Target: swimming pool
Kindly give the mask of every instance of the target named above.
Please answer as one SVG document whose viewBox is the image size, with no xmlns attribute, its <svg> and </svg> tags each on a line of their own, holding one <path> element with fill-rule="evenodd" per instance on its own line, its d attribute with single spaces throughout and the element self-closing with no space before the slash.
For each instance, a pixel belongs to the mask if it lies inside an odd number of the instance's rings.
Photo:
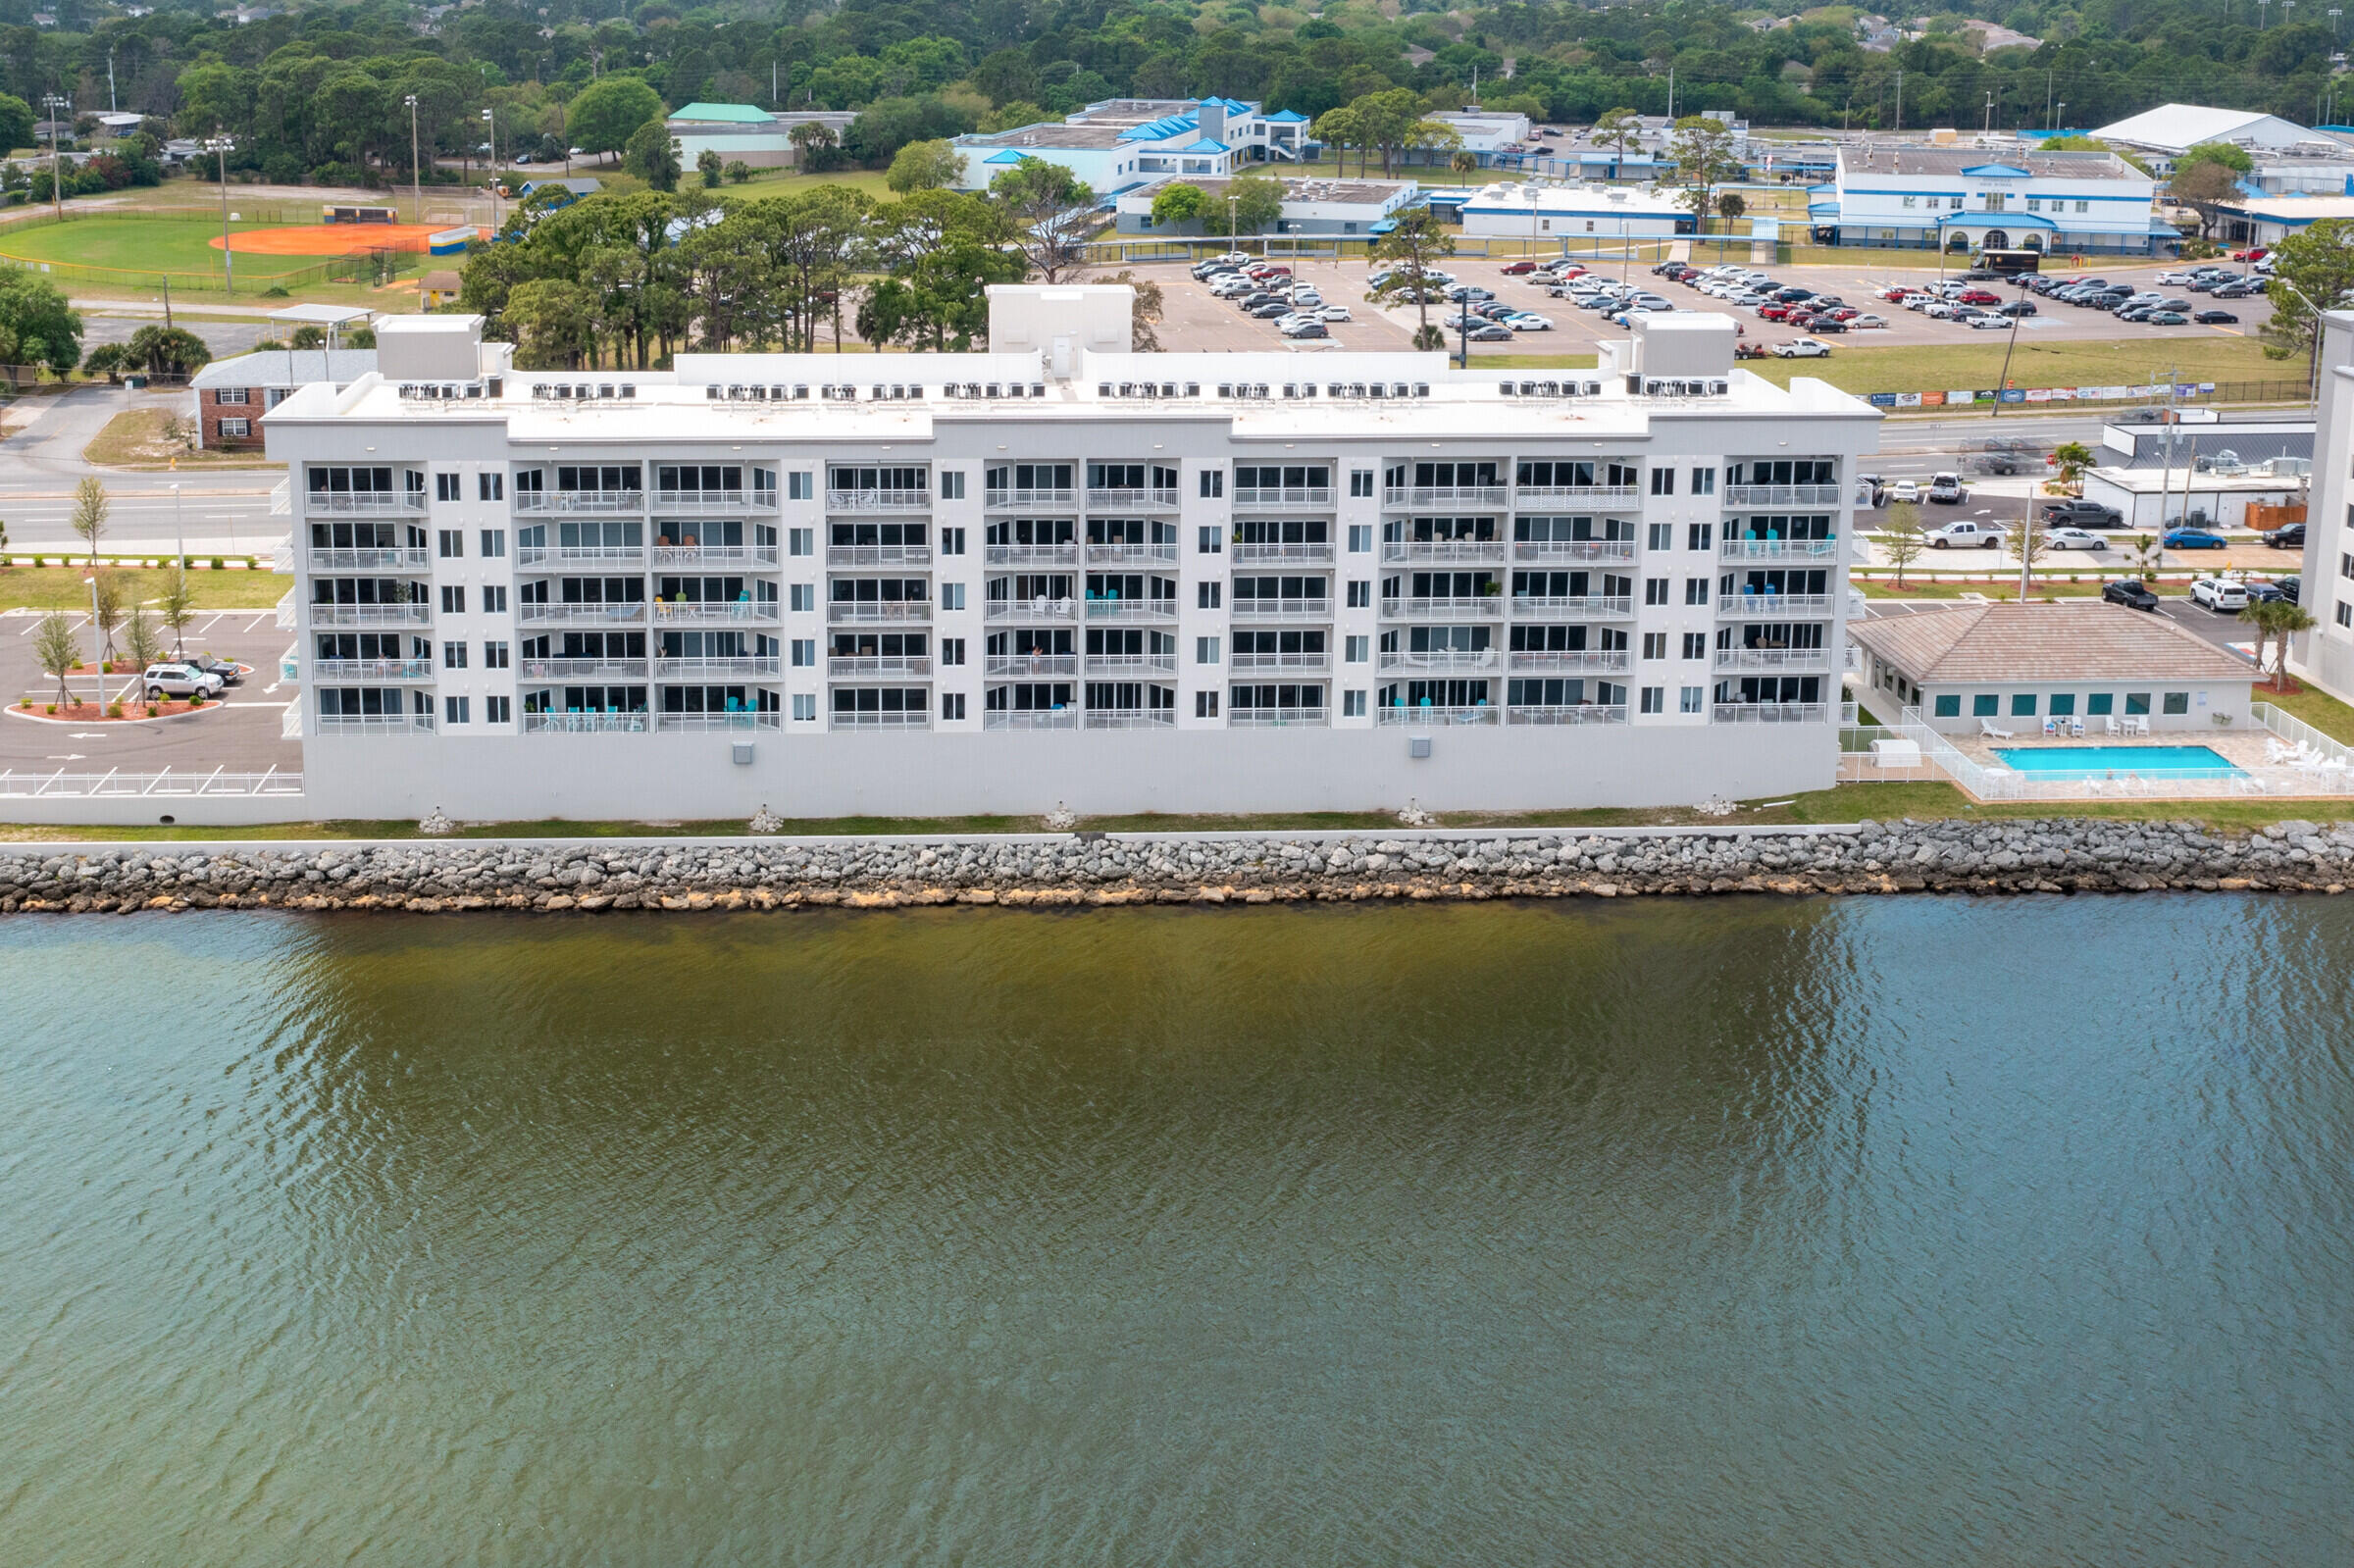
<svg viewBox="0 0 2354 1568">
<path fill-rule="evenodd" d="M 2058 779 L 2101 779 L 2132 775 L 2144 778 L 2224 779 L 2242 776 L 2243 771 L 2212 748 L 2202 745 L 2085 745 L 1995 748 L 1995 754 L 2007 766 L 2020 773 Z"/>
</svg>

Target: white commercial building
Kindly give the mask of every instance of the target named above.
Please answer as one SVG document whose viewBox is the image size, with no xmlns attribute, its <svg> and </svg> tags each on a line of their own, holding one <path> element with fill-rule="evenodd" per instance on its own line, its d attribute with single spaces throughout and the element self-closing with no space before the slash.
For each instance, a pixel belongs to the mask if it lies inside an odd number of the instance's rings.
<svg viewBox="0 0 2354 1568">
<path fill-rule="evenodd" d="M 2354 495 L 2348 453 L 2354 451 L 2354 311 L 2330 311 L 2323 314 L 2314 451 L 2319 459 L 2314 465 L 2303 554 L 2300 604 L 2318 625 L 2295 639 L 2290 668 L 2342 701 L 2354 701 L 2354 530 L 2347 522 Z"/>
<path fill-rule="evenodd" d="M 2202 143 L 2228 143 L 2250 150 L 2281 150 L 2325 140 L 2318 132 L 2277 116 L 2258 112 L 2171 103 L 2102 126 L 2090 133 L 2098 140 L 2172 159 Z"/>
<path fill-rule="evenodd" d="M 1297 164 L 1312 154 L 1305 118 L 1293 110 L 1267 115 L 1258 104 L 1219 98 L 1198 100 L 1107 100 L 1093 104 L 1058 123 L 1040 123 L 997 132 L 971 133 L 955 137 L 952 144 L 967 155 L 956 189 L 985 189 L 997 175 L 1028 158 L 1060 165 L 1101 197 L 1171 177 L 1224 177 L 1254 163 Z"/>
<path fill-rule="evenodd" d="M 798 162 L 798 149 L 790 137 L 793 127 L 804 123 L 822 124 L 839 138 L 855 119 L 855 113 L 824 111 L 770 112 L 752 105 L 696 102 L 685 106 L 667 117 L 666 125 L 679 147 L 683 166 L 691 171 L 704 151 L 716 152 L 726 164 L 740 162 L 751 168 L 791 168 Z"/>
<path fill-rule="evenodd" d="M 1394 214 L 1413 201 L 1420 188 L 1416 182 L 1284 177 L 1282 208 L 1271 231 L 1277 234 L 1367 237 L 1394 228 Z M 1202 235 L 1205 228 L 1201 220 L 1173 225 L 1157 225 L 1151 215 L 1156 198 L 1170 183 L 1191 183 L 1203 191 L 1214 211 L 1224 215 L 1230 179 L 1202 177 L 1164 180 L 1121 194 L 1115 204 L 1117 232 L 1127 234 Z"/>
<path fill-rule="evenodd" d="M 2154 215 L 2155 180 L 2114 154 L 1879 144 L 1840 148 L 1834 183 L 1810 188 L 1810 226 L 1818 243 L 1881 248 L 2036 250 L 2051 254 L 2154 254 L 2179 238 L 2177 229 Z"/>
<path fill-rule="evenodd" d="M 1650 190 L 1621 185 L 1535 183 L 1522 181 L 1491 184 L 1464 199 L 1460 208 L 1460 221 L 1465 236 L 1514 239 L 1578 240 L 1657 239 L 1697 232 L 1697 220 L 1676 190 Z"/>
<path fill-rule="evenodd" d="M 1825 786 L 1834 775 L 1853 467 L 1875 444 L 1878 416 L 1861 401 L 1805 378 L 1782 390 L 1732 366 L 1733 322 L 1693 312 L 1645 318 L 1596 372 L 1454 371 L 1441 354 L 1130 354 L 1125 287 L 993 288 L 990 353 L 877 357 L 681 354 L 670 372 L 514 372 L 470 317 L 392 318 L 380 330 L 380 374 L 294 394 L 265 422 L 272 455 L 289 464 L 286 624 L 307 786 L 321 815 L 499 818 L 885 814 L 1336 809 L 1392 803 L 1507 809 L 1747 797 Z"/>
</svg>

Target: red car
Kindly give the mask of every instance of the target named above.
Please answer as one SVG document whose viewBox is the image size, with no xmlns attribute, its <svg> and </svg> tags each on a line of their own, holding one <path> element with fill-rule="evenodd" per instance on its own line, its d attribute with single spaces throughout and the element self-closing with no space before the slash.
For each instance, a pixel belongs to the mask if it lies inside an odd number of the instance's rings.
<svg viewBox="0 0 2354 1568">
<path fill-rule="evenodd" d="M 1966 290 L 1958 296 L 1958 303 L 1976 306 L 1996 306 L 2002 303 L 2001 297 L 1991 291 L 1973 288 Z"/>
<path fill-rule="evenodd" d="M 1757 308 L 1757 315 L 1764 320 L 1781 323 L 1789 317 L 1792 307 L 1781 304 L 1767 304 Z"/>
<path fill-rule="evenodd" d="M 2253 262 L 2261 260 L 2269 254 L 2269 248 L 2259 246 L 2232 252 L 2229 258 L 2235 262 Z"/>
<path fill-rule="evenodd" d="M 1508 264 L 1501 269 L 1502 275 L 1510 277 L 1526 276 L 1535 272 L 1537 264 L 1530 260 L 1522 260 Z"/>
<path fill-rule="evenodd" d="M 1915 291 L 1906 285 L 1893 285 L 1879 290 L 1877 297 L 1888 303 L 1900 303 Z"/>
<path fill-rule="evenodd" d="M 1843 323 L 1854 320 L 1860 313 L 1856 308 L 1843 306 L 1828 312 L 1829 319 Z"/>
</svg>

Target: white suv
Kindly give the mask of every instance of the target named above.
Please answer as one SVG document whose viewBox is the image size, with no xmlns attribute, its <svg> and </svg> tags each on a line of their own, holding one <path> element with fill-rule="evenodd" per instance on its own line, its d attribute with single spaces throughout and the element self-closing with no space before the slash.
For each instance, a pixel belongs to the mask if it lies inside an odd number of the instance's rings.
<svg viewBox="0 0 2354 1568">
<path fill-rule="evenodd" d="M 2190 588 L 2191 599 L 2216 613 L 2236 613 L 2248 606 L 2249 598 L 2244 584 L 2236 581 L 2213 577 L 2195 580 Z"/>
<path fill-rule="evenodd" d="M 146 698 L 151 701 L 170 696 L 186 697 L 200 693 L 208 700 L 218 697 L 225 686 L 221 676 L 201 671 L 190 665 L 175 663 L 160 663 L 147 667 L 143 673 L 142 683 Z"/>
</svg>

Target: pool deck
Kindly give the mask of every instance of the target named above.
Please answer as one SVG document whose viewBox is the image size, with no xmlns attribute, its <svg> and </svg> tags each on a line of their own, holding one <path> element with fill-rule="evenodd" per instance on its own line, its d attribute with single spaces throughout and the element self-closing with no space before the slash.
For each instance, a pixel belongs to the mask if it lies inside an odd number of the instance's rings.
<svg viewBox="0 0 2354 1568">
<path fill-rule="evenodd" d="M 2267 749 L 2276 738 L 2263 727 L 2166 731 L 2143 738 L 2096 734 L 2089 723 L 2084 737 L 2047 737 L 2021 721 L 2021 733 L 2007 740 L 1975 735 L 1948 737 L 1971 762 L 2005 771 L 2020 787 L 2020 795 L 2003 794 L 2003 798 L 2056 798 L 2132 795 L 2160 798 L 2211 798 L 2221 795 L 2308 796 L 2341 798 L 2354 791 L 2354 773 L 2277 760 Z M 2097 745 L 2123 753 L 2137 749 L 2161 750 L 2190 746 L 2206 746 L 2241 771 L 2242 777 L 2148 778 L 2133 775 L 2129 756 L 2120 754 L 2101 776 L 2043 775 L 2011 770 L 1998 749 L 2080 748 Z"/>
<path fill-rule="evenodd" d="M 2175 750 L 2186 746 L 2207 747 L 2245 772 L 2256 773 L 2269 768 L 2265 742 L 2272 737 L 2262 729 L 2159 732 L 2148 737 L 2097 734 L 2089 722 L 2083 737 L 2045 737 L 2038 727 L 2032 733 L 2023 727 L 2013 739 L 1998 740 L 1976 735 L 1949 737 L 1957 748 L 1973 761 L 1989 767 L 2008 767 L 1999 750 L 2080 749 L 2096 745 L 2117 752 L 2115 759 L 2104 759 L 2103 766 L 2121 772 L 2131 771 L 2130 750 Z"/>
</svg>

